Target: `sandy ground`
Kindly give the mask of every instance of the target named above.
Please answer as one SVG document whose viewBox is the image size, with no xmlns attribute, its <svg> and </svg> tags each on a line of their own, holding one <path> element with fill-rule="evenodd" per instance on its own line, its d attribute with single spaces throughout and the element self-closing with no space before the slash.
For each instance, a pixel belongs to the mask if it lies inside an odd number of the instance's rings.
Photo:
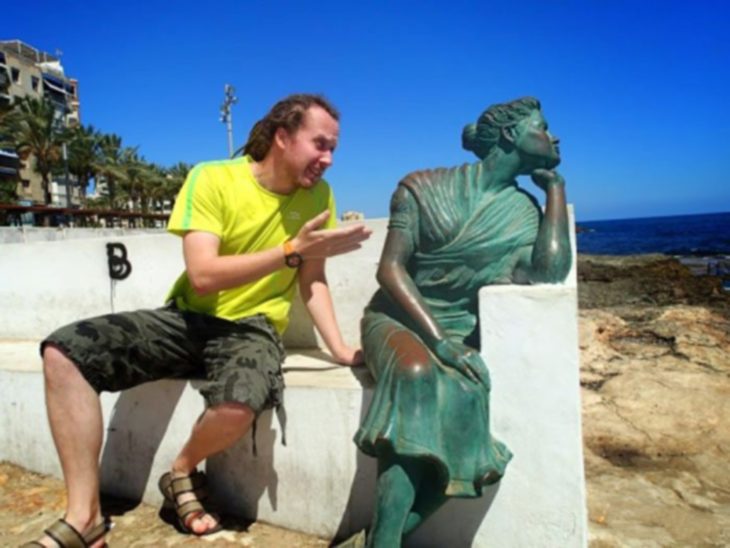
<svg viewBox="0 0 730 548">
<path fill-rule="evenodd" d="M 137 504 L 119 499 L 105 498 L 103 502 L 104 511 L 111 516 L 116 525 L 108 537 L 109 546 L 130 548 L 153 546 L 157 547 L 186 546 L 215 547 L 244 546 L 256 548 L 323 548 L 330 544 L 326 540 L 259 523 L 253 523 L 237 519 L 224 519 L 225 530 L 202 539 L 180 534 L 172 525 L 162 520 L 159 514 L 160 508 L 144 504 Z M 44 528 L 62 515 L 65 504 L 64 484 L 59 480 L 31 472 L 5 462 L 0 462 L 0 547 L 12 547 L 37 539 Z"/>
</svg>

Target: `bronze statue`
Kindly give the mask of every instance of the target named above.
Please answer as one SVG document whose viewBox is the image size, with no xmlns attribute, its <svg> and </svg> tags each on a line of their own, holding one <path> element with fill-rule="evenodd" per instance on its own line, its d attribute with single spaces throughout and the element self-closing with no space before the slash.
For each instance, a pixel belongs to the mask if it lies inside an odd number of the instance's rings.
<svg viewBox="0 0 730 548">
<path fill-rule="evenodd" d="M 572 262 L 563 178 L 553 170 L 559 163 L 558 139 L 550 134 L 537 99 L 528 97 L 492 106 L 463 130 L 463 146 L 477 155 L 481 161 L 456 168 L 413 172 L 403 179 L 392 196 L 388 232 L 377 275 L 381 287 L 366 308 L 360 327 L 367 366 L 377 382 L 374 398 L 355 440 L 360 450 L 378 459 L 376 505 L 372 527 L 367 535 L 368 547 L 395 547 L 450 497 L 480 497 L 483 486 L 499 481 L 511 456 L 510 449 L 490 435 L 489 410 L 490 379 L 488 369 L 480 357 L 477 324 L 477 292 L 484 285 L 506 283 L 556 283 L 565 280 Z M 530 174 L 534 183 L 547 194 L 544 215 L 534 197 L 518 186 L 514 177 Z"/>
</svg>

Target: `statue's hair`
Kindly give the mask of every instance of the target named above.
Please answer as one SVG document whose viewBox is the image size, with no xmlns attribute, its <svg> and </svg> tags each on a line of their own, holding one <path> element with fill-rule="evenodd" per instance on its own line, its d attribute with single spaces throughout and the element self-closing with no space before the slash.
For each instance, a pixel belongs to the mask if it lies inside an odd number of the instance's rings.
<svg viewBox="0 0 730 548">
<path fill-rule="evenodd" d="M 254 161 L 261 161 L 269 152 L 277 129 L 282 128 L 292 135 L 302 124 L 305 112 L 314 105 L 324 109 L 334 120 L 339 120 L 339 113 L 329 101 L 321 95 L 309 94 L 293 94 L 281 100 L 274 105 L 264 118 L 255 123 L 250 132 L 247 143 L 243 146 L 243 153 L 251 156 Z"/>
<path fill-rule="evenodd" d="M 462 133 L 462 145 L 464 149 L 474 152 L 480 159 L 484 159 L 499 142 L 502 128 L 513 126 L 526 117 L 533 111 L 541 108 L 539 101 L 532 97 L 525 97 L 505 103 L 496 104 L 489 107 L 481 114 L 476 123 L 465 126 Z"/>
</svg>

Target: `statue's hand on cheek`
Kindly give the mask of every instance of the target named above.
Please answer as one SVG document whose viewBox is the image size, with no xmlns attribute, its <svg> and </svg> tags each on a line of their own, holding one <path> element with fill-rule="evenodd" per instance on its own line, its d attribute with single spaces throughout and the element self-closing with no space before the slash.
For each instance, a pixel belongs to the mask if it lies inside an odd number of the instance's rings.
<svg viewBox="0 0 730 548">
<path fill-rule="evenodd" d="M 547 192 L 547 191 L 550 186 L 561 185 L 565 185 L 565 182 L 563 178 L 557 171 L 544 169 L 540 168 L 533 171 L 531 175 L 532 180 L 538 187 Z"/>
</svg>

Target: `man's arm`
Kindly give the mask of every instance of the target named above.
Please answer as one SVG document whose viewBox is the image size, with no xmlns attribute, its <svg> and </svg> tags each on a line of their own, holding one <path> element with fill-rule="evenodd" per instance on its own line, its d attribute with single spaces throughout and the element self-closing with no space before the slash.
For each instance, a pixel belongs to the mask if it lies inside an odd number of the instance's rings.
<svg viewBox="0 0 730 548">
<path fill-rule="evenodd" d="M 237 287 L 259 279 L 284 267 L 284 254 L 281 246 L 274 247 L 266 250 L 244 254 L 223 256 L 219 255 L 220 238 L 214 234 L 200 231 L 192 231 L 185 234 L 183 238 L 183 250 L 187 274 L 194 291 L 200 295 L 205 295 L 226 289 Z"/>
<path fill-rule="evenodd" d="M 325 259 L 312 259 L 304 262 L 299 270 L 299 287 L 302 298 L 317 329 L 336 361 L 344 365 L 357 365 L 363 362 L 363 358 L 361 350 L 350 347 L 344 343 L 336 318 L 329 288 L 327 282 L 324 267 Z"/>
<path fill-rule="evenodd" d="M 183 247 L 186 269 L 193 288 L 200 296 L 240 286 L 259 279 L 285 266 L 282 245 L 265 250 L 237 255 L 219 255 L 220 238 L 213 233 L 192 230 L 183 236 Z M 304 224 L 295 239 L 295 248 L 305 259 L 334 256 L 358 248 L 361 242 L 369 237 L 370 231 L 362 225 L 354 225 L 349 227 L 325 230 L 318 230 L 328 218 L 330 212 L 326 211 Z"/>
</svg>

